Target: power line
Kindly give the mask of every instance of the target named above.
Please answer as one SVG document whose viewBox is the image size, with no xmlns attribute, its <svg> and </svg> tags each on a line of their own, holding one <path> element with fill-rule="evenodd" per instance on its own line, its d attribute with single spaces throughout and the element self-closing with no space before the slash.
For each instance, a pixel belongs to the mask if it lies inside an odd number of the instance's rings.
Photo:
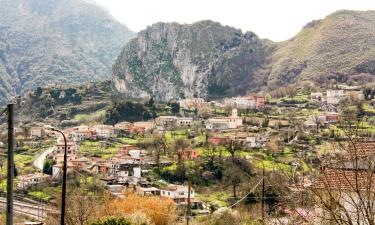
<svg viewBox="0 0 375 225">
<path fill-rule="evenodd" d="M 251 192 L 249 192 L 242 198 L 235 203 L 228 207 L 229 208 L 231 208 L 235 206 L 247 198 L 247 196 L 253 192 L 263 180 L 265 178 L 263 177 L 250 191 Z"/>
<path fill-rule="evenodd" d="M 5 112 L 7 112 L 7 108 L 6 108 L 0 113 L 0 117 L 4 115 Z"/>
</svg>

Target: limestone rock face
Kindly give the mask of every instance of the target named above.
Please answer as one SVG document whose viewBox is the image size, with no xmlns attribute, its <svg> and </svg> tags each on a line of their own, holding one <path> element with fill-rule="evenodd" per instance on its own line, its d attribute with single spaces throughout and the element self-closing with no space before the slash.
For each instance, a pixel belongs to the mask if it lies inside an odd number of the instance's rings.
<svg viewBox="0 0 375 225">
<path fill-rule="evenodd" d="M 265 62 L 269 47 L 252 32 L 243 33 L 239 30 L 210 21 L 201 21 L 193 24 L 157 23 L 138 33 L 137 37 L 131 40 L 124 48 L 113 67 L 113 83 L 116 90 L 130 97 L 146 97 L 153 96 L 161 100 L 167 100 L 186 97 L 218 97 L 243 94 L 248 90 L 257 88 L 264 81 L 259 81 L 257 72 Z"/>
</svg>

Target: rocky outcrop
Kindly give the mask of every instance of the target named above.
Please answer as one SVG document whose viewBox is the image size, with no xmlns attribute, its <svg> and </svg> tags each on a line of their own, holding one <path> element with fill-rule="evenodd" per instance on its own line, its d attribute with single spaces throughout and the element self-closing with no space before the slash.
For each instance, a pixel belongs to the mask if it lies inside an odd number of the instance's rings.
<svg viewBox="0 0 375 225">
<path fill-rule="evenodd" d="M 210 21 L 201 21 L 193 24 L 185 25 L 174 23 L 157 23 L 140 32 L 136 38 L 131 40 L 124 48 L 113 67 L 113 85 L 119 92 L 124 93 L 129 97 L 146 97 L 153 96 L 158 99 L 165 100 L 194 96 L 203 97 L 219 97 L 231 95 L 243 94 L 251 88 L 256 89 L 264 82 L 257 73 L 265 62 L 270 48 L 252 32 L 243 33 L 239 30 Z"/>
</svg>

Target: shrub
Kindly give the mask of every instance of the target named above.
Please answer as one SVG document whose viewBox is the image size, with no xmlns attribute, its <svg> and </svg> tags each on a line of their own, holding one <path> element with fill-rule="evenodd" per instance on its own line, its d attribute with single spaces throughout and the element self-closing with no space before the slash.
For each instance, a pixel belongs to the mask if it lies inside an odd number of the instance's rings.
<svg viewBox="0 0 375 225">
<path fill-rule="evenodd" d="M 101 220 L 97 222 L 91 224 L 94 225 L 133 225 L 130 221 L 124 218 L 106 218 L 108 219 Z"/>
</svg>

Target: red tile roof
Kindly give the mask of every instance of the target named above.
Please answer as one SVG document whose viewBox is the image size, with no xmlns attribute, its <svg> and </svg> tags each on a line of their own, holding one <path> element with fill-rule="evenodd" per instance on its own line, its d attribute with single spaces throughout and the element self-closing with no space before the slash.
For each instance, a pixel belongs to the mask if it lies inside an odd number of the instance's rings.
<svg viewBox="0 0 375 225">
<path fill-rule="evenodd" d="M 363 191 L 370 190 L 375 193 L 375 175 L 374 171 L 364 170 L 352 170 L 342 169 L 326 168 L 321 175 L 312 186 L 313 189 L 321 189 L 343 191 L 351 191 L 349 192 L 358 191 Z"/>
<path fill-rule="evenodd" d="M 366 157 L 375 156 L 375 141 L 369 141 L 365 142 L 358 142 L 353 144 L 347 153 L 344 157 L 344 160 L 353 160 Z"/>
</svg>

